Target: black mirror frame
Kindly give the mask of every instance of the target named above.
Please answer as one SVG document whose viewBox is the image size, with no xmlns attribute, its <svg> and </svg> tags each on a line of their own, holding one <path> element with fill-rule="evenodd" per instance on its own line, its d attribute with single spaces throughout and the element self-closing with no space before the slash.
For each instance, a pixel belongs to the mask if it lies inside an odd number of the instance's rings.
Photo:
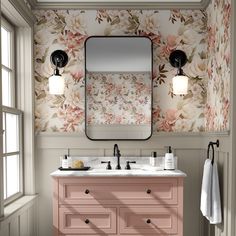
<svg viewBox="0 0 236 236">
<path fill-rule="evenodd" d="M 84 43 L 84 57 L 85 65 L 84 63 L 85 73 L 85 134 L 88 139 L 94 141 L 145 141 L 151 138 L 151 137 L 153 133 L 153 45 L 152 41 L 149 37 L 145 36 L 136 36 L 138 35 L 130 36 L 123 35 L 113 36 L 101 36 L 97 35 L 95 36 L 91 36 L 87 37 Z M 151 129 L 150 136 L 144 139 L 124 139 L 126 138 L 118 139 L 94 139 L 89 137 L 87 133 L 87 124 L 86 126 L 87 116 L 87 95 L 86 86 L 87 88 L 86 74 L 87 70 L 86 72 L 86 45 L 87 41 L 91 38 L 109 38 L 107 37 L 112 38 L 146 38 L 150 40 L 151 42 Z"/>
</svg>

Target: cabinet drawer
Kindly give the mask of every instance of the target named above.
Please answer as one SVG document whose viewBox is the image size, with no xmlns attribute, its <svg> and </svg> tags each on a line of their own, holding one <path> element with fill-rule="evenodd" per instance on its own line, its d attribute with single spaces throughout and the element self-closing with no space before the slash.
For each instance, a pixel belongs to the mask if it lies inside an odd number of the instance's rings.
<svg viewBox="0 0 236 236">
<path fill-rule="evenodd" d="M 74 234 L 78 235 L 91 234 L 101 235 L 106 234 L 116 234 L 116 208 L 91 207 L 85 207 L 71 206 L 69 207 L 63 207 L 59 208 L 59 229 L 60 233 L 65 234 Z"/>
<path fill-rule="evenodd" d="M 138 207 L 120 208 L 120 234 L 133 234 L 137 235 L 142 234 L 153 234 L 157 235 L 158 234 L 164 235 L 165 234 L 178 234 L 178 207 L 148 207 L 142 206 L 144 207 Z"/>
<path fill-rule="evenodd" d="M 165 178 L 150 182 L 146 182 L 138 183 L 138 179 L 136 183 L 123 182 L 115 183 L 105 183 L 100 181 L 92 183 L 84 183 L 76 179 L 61 179 L 59 182 L 59 196 L 60 194 L 59 204 L 126 204 L 163 204 L 163 202 L 167 204 L 177 204 L 178 200 L 178 193 L 177 189 L 178 183 L 177 179 L 171 178 Z"/>
</svg>

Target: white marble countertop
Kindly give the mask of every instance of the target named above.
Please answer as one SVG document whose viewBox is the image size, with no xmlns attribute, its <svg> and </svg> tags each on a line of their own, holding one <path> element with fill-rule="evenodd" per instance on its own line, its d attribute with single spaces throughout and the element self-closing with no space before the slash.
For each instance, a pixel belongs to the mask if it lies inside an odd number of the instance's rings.
<svg viewBox="0 0 236 236">
<path fill-rule="evenodd" d="M 67 170 L 65 171 L 57 170 L 51 173 L 52 178 L 53 177 L 103 177 L 113 177 L 111 176 L 120 177 L 186 177 L 187 175 L 183 172 L 179 170 L 148 170 L 147 168 L 143 169 L 121 170 L 112 170 L 100 169 L 92 168 L 86 171 L 73 171 Z"/>
</svg>

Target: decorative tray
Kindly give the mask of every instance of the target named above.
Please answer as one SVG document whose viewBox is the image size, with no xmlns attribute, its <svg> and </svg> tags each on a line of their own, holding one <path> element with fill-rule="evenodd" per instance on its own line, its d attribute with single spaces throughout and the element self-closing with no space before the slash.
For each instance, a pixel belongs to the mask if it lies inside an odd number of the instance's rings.
<svg viewBox="0 0 236 236">
<path fill-rule="evenodd" d="M 62 171 L 85 171 L 90 169 L 91 167 L 88 166 L 87 168 L 86 166 L 82 168 L 65 168 L 59 167 L 58 169 Z"/>
</svg>

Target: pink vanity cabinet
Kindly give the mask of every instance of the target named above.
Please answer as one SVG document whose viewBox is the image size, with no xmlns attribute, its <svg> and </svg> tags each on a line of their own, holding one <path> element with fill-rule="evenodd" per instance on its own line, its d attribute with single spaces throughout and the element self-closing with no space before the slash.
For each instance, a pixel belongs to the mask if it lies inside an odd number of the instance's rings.
<svg viewBox="0 0 236 236">
<path fill-rule="evenodd" d="M 173 177 L 128 177 L 106 176 L 102 177 L 92 176 L 53 176 L 53 183 L 54 187 L 53 194 L 53 222 L 54 236 L 93 236 L 97 235 L 102 236 L 113 236 L 117 235 L 122 236 L 143 236 L 147 235 L 172 236 L 183 236 L 183 176 Z"/>
</svg>

